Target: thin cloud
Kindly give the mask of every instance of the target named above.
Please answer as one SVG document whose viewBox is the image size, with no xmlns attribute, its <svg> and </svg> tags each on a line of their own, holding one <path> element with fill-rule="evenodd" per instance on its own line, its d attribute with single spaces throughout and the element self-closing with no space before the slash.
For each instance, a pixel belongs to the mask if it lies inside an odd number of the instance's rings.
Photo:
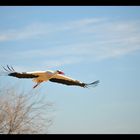
<svg viewBox="0 0 140 140">
<path fill-rule="evenodd" d="M 50 29 L 49 24 L 45 23 L 47 24 L 41 23 L 34 23 L 29 25 L 28 25 L 24 27 L 20 28 L 9 29 L 4 32 L 5 31 L 1 32 L 0 33 L 0 42 L 5 41 L 14 41 L 26 39 L 35 38 L 39 37 L 41 34 L 41 36 L 44 35 L 48 35 L 50 33 Z"/>
<path fill-rule="evenodd" d="M 112 22 L 108 19 L 88 18 L 90 19 L 82 19 L 74 21 L 71 21 L 63 23 L 59 23 L 57 28 L 55 24 L 41 23 L 35 23 L 28 26 L 22 29 L 12 30 L 0 35 L 0 41 L 5 41 L 9 39 L 13 40 L 16 39 L 23 39 L 35 37 L 39 37 L 43 35 L 48 35 L 48 39 L 51 33 L 55 34 L 56 33 L 64 32 L 69 30 L 69 34 L 75 33 L 79 34 L 79 38 L 83 37 L 86 40 L 79 42 L 81 43 L 77 43 L 70 41 L 66 46 L 62 43 L 57 47 L 50 48 L 40 47 L 33 50 L 33 49 L 30 50 L 28 49 L 20 51 L 12 52 L 12 56 L 10 57 L 11 54 L 9 52 L 9 58 L 1 53 L 0 58 L 4 60 L 4 59 L 15 60 L 27 60 L 29 61 L 36 60 L 36 62 L 41 60 L 45 60 L 44 65 L 62 66 L 63 65 L 70 64 L 81 63 L 85 61 L 87 62 L 103 60 L 111 58 L 114 58 L 126 55 L 140 50 L 140 31 L 139 26 L 140 20 L 134 21 L 114 21 Z M 75 36 L 72 37 L 75 38 Z"/>
<path fill-rule="evenodd" d="M 5 41 L 17 40 L 33 38 L 37 38 L 41 36 L 48 35 L 52 34 L 53 33 L 65 31 L 69 30 L 73 30 L 82 28 L 101 21 L 103 19 L 92 18 L 90 19 L 84 19 L 80 20 L 72 21 L 61 23 L 57 23 L 57 27 L 55 23 L 40 23 L 42 22 L 34 23 L 30 24 L 24 27 L 11 29 L 6 30 L 2 32 L 0 32 L 0 42 Z"/>
</svg>

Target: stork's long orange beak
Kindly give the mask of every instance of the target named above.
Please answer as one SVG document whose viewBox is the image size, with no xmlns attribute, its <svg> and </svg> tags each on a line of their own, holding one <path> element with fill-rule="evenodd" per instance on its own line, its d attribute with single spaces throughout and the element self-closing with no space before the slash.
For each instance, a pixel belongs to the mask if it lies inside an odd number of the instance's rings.
<svg viewBox="0 0 140 140">
<path fill-rule="evenodd" d="M 60 71 L 59 70 L 59 74 L 65 75 L 64 72 Z"/>
<path fill-rule="evenodd" d="M 65 75 L 65 73 L 61 71 L 60 74 Z"/>
</svg>

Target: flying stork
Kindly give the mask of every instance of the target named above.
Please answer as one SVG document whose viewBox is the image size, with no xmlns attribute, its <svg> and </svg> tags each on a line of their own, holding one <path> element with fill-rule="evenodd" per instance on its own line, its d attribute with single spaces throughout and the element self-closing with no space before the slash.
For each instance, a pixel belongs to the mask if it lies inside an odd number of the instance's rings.
<svg viewBox="0 0 140 140">
<path fill-rule="evenodd" d="M 21 72 L 16 72 L 12 66 L 11 67 L 7 65 L 7 68 L 6 68 L 2 66 L 7 73 L 8 76 L 12 76 L 18 78 L 32 78 L 33 80 L 36 84 L 36 85 L 32 87 L 35 88 L 40 84 L 40 83 L 50 81 L 50 82 L 54 82 L 67 85 L 72 86 L 79 86 L 84 88 L 88 87 L 92 85 L 96 86 L 99 82 L 99 80 L 93 82 L 88 84 L 74 79 L 67 76 L 65 76 L 64 72 L 60 71 L 61 70 L 51 71 L 53 70 L 41 71 L 25 72 L 19 73 Z"/>
</svg>

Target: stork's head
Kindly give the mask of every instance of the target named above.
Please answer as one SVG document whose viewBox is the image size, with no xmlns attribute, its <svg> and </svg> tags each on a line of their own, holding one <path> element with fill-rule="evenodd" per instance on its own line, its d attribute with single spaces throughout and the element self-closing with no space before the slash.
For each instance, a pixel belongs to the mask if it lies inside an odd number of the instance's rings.
<svg viewBox="0 0 140 140">
<path fill-rule="evenodd" d="M 64 75 L 64 72 L 63 72 L 59 70 L 57 70 L 57 73 L 60 74 Z"/>
</svg>

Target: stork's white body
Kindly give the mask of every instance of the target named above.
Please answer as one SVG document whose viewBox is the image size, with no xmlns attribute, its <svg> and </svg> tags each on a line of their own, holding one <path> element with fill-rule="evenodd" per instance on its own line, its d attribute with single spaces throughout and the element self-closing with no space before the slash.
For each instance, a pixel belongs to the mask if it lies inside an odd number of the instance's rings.
<svg viewBox="0 0 140 140">
<path fill-rule="evenodd" d="M 32 74 L 38 76 L 38 77 L 33 79 L 34 82 L 38 82 L 36 83 L 43 81 L 41 82 L 46 81 L 47 81 L 53 76 L 56 74 L 58 74 L 53 71 L 47 70 L 49 71 L 39 71 L 27 72 L 27 74 Z"/>
<path fill-rule="evenodd" d="M 27 72 L 27 74 L 33 74 L 39 77 L 33 79 L 33 81 L 37 82 L 41 81 L 44 82 L 42 81 L 47 81 L 51 78 L 55 78 L 69 80 L 75 80 L 67 76 L 61 75 L 63 74 L 58 74 L 57 72 L 50 70 L 46 70 L 48 71 L 39 71 Z"/>
<path fill-rule="evenodd" d="M 58 79 L 72 81 L 70 80 L 78 81 L 76 80 L 75 80 L 67 76 L 65 76 L 61 74 L 60 74 L 56 71 L 49 70 L 47 71 L 39 71 L 27 72 L 27 74 L 32 74 L 38 76 L 38 77 L 33 79 L 33 81 L 37 83 L 34 88 L 40 84 L 40 83 L 45 82 L 46 82 L 52 78 Z"/>
</svg>

